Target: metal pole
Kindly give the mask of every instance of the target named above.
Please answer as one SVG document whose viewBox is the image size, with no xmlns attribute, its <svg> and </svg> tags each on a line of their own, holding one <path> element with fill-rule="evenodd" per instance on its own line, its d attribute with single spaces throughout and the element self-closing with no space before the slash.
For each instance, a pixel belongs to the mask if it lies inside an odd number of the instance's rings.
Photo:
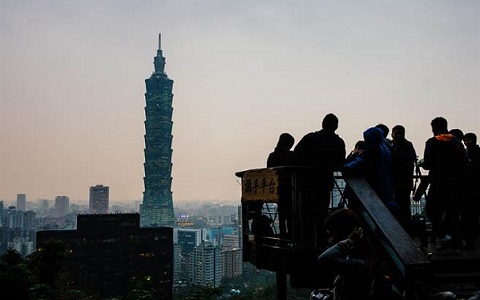
<svg viewBox="0 0 480 300">
<path fill-rule="evenodd" d="M 276 278 L 277 296 L 277 300 L 287 300 L 287 294 L 286 273 L 280 272 L 276 272 Z"/>
</svg>

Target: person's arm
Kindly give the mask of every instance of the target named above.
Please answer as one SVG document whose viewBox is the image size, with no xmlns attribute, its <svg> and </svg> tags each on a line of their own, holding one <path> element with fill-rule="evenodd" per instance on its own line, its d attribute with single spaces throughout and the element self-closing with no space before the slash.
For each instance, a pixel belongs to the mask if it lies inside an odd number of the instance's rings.
<svg viewBox="0 0 480 300">
<path fill-rule="evenodd" d="M 361 278 L 369 271 L 368 263 L 366 260 L 355 258 L 348 258 L 355 245 L 363 236 L 363 228 L 355 228 L 347 239 L 339 242 L 324 251 L 317 259 L 319 266 L 340 275 L 348 277 Z"/>
<path fill-rule="evenodd" d="M 423 159 L 421 163 L 421 167 L 426 170 L 430 170 L 431 169 L 432 161 L 432 153 L 431 148 L 432 146 L 430 141 L 431 140 L 427 141 L 425 146 L 424 155 Z"/>
<path fill-rule="evenodd" d="M 365 163 L 365 159 L 362 155 L 358 155 L 355 159 L 345 164 L 344 167 L 349 168 L 359 168 L 364 167 Z"/>
<path fill-rule="evenodd" d="M 274 156 L 273 152 L 271 153 L 270 153 L 267 159 L 267 168 L 274 167 L 274 163 L 273 154 Z"/>
<path fill-rule="evenodd" d="M 305 144 L 306 144 L 305 140 L 307 139 L 308 135 L 302 138 L 295 147 L 293 151 L 296 158 L 298 164 L 301 165 L 305 165 Z"/>
<path fill-rule="evenodd" d="M 338 155 L 336 159 L 337 160 L 336 163 L 337 166 L 342 166 L 345 164 L 346 160 L 346 149 L 345 142 L 339 136 L 338 138 L 339 140 L 339 144 Z"/>
<path fill-rule="evenodd" d="M 406 156 L 409 162 L 415 162 L 417 159 L 417 157 L 415 149 L 412 143 L 410 141 L 408 146 Z"/>
</svg>

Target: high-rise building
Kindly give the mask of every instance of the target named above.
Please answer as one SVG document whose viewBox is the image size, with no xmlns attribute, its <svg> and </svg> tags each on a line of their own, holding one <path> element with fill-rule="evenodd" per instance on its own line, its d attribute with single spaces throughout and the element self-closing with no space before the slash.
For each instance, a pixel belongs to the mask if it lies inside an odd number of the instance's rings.
<svg viewBox="0 0 480 300">
<path fill-rule="evenodd" d="M 180 252 L 180 246 L 177 244 L 173 244 L 173 282 L 174 284 L 178 283 L 182 280 L 181 273 L 181 266 L 183 257 Z"/>
<path fill-rule="evenodd" d="M 240 248 L 240 244 L 239 242 L 240 240 L 238 232 L 233 234 L 227 234 L 223 235 L 222 242 L 222 250 L 226 250 L 231 249 Z"/>
<path fill-rule="evenodd" d="M 31 230 L 35 230 L 36 226 L 35 220 L 36 218 L 36 213 L 33 211 L 25 211 L 27 212 L 23 212 L 24 217 L 23 218 L 23 230 L 29 231 Z"/>
<path fill-rule="evenodd" d="M 180 253 L 184 256 L 191 254 L 194 248 L 199 245 L 202 241 L 202 237 L 204 229 L 184 228 L 174 228 L 174 243 L 177 243 L 180 247 Z"/>
<path fill-rule="evenodd" d="M 10 206 L 7 211 L 6 214 L 6 227 L 10 229 L 18 229 L 23 230 L 24 228 L 24 214 L 22 211 L 18 211 L 14 206 Z"/>
<path fill-rule="evenodd" d="M 109 201 L 109 186 L 97 185 L 95 186 L 90 187 L 89 206 L 89 212 L 95 214 L 103 214 L 108 213 Z"/>
<path fill-rule="evenodd" d="M 56 217 L 62 217 L 69 213 L 69 197 L 65 196 L 57 196 L 55 199 L 55 211 Z"/>
<path fill-rule="evenodd" d="M 42 214 L 42 216 L 47 214 L 49 206 L 49 201 L 46 199 L 39 199 L 38 202 L 38 207 L 39 207 L 38 211 L 41 216 Z"/>
<path fill-rule="evenodd" d="M 66 278 L 71 278 L 71 287 L 93 294 L 100 294 L 102 299 L 123 298 L 128 294 L 131 279 L 135 278 L 149 290 L 155 292 L 155 299 L 172 300 L 173 264 L 173 239 L 172 228 L 167 227 L 147 228 L 139 228 L 140 218 L 138 214 L 86 214 L 77 216 L 77 230 L 53 230 L 37 232 L 37 250 L 45 249 L 51 241 L 59 240 L 66 244 L 68 256 L 62 261 L 62 266 L 66 271 Z"/>
<path fill-rule="evenodd" d="M 172 121 L 173 109 L 172 105 L 173 97 L 172 91 L 173 87 L 173 80 L 169 79 L 165 71 L 165 60 L 161 46 L 161 36 L 159 36 L 159 45 L 156 56 L 154 58 L 154 71 L 150 78 L 145 80 L 146 86 L 145 101 L 146 99 L 145 114 L 145 148 L 144 153 L 145 157 L 144 168 L 144 187 L 143 202 L 140 209 L 141 219 L 141 226 L 173 226 L 175 221 L 173 209 L 172 191 L 171 190 L 172 179 L 171 175 L 172 169 L 172 131 L 173 123 Z"/>
<path fill-rule="evenodd" d="M 6 219 L 5 217 L 6 215 L 4 211 L 4 202 L 2 201 L 0 201 L 0 229 L 1 231 L 2 227 L 6 226 Z M 1 239 L 0 237 L 0 241 L 1 243 Z"/>
<path fill-rule="evenodd" d="M 177 251 L 174 262 L 174 272 L 175 282 L 183 281 L 185 282 L 189 280 L 189 259 L 195 247 L 201 244 L 204 229 L 196 228 L 182 228 L 175 227 L 173 230 L 173 241 L 177 246 Z"/>
<path fill-rule="evenodd" d="M 202 240 L 205 241 L 212 243 L 213 245 L 220 246 L 223 244 L 223 238 L 225 235 L 229 235 L 234 234 L 235 228 L 228 226 L 217 226 L 219 227 L 214 227 L 206 229 L 203 231 L 203 235 Z"/>
<path fill-rule="evenodd" d="M 219 247 L 215 246 L 210 243 L 202 242 L 199 246 L 195 247 L 193 252 L 190 256 L 190 281 L 192 284 L 202 286 L 219 287 L 221 283 L 221 253 Z"/>
<path fill-rule="evenodd" d="M 17 194 L 16 209 L 19 211 L 25 211 L 26 209 L 26 194 Z"/>
<path fill-rule="evenodd" d="M 221 250 L 221 266 L 222 278 L 230 278 L 240 276 L 242 275 L 242 250 L 238 248 L 231 248 L 233 249 Z"/>
</svg>

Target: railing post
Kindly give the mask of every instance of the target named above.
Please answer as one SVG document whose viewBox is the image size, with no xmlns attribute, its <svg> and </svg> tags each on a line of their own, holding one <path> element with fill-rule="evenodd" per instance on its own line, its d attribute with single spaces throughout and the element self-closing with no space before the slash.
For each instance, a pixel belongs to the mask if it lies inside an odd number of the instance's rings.
<svg viewBox="0 0 480 300">
<path fill-rule="evenodd" d="M 287 300 L 287 292 L 286 273 L 282 272 L 276 272 L 276 278 L 277 296 L 277 300 Z"/>
</svg>

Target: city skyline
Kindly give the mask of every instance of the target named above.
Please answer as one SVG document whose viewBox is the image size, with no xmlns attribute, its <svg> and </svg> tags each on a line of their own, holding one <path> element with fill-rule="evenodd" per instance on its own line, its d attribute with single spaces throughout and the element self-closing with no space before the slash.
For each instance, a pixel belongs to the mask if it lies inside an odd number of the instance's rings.
<svg viewBox="0 0 480 300">
<path fill-rule="evenodd" d="M 449 127 L 480 134 L 480 109 L 478 105 L 480 70 L 480 3 L 474 1 L 370 2 L 340 1 L 333 3 L 303 1 L 299 3 L 210 1 L 205 3 L 171 1 L 136 3 L 125 1 L 86 2 L 82 1 L 17 2 L 1 1 L 2 21 L 0 28 L 0 140 L 2 144 L 0 156 L 0 199 L 11 203 L 18 194 L 25 193 L 28 201 L 66 195 L 71 202 L 88 201 L 89 187 L 100 183 L 109 186 L 111 201 L 142 199 L 143 183 L 144 81 L 151 73 L 152 49 L 156 49 L 158 32 L 162 32 L 162 45 L 168 56 L 168 76 L 175 79 L 175 95 L 172 190 L 175 201 L 215 201 L 240 199 L 240 186 L 234 172 L 263 166 L 282 132 L 290 132 L 297 142 L 308 132 L 318 130 L 324 115 L 333 111 L 340 119 L 338 134 L 346 141 L 348 152 L 366 129 L 382 122 L 391 127 L 402 123 L 421 158 L 425 140 L 431 137 L 430 120 L 443 115 L 449 122 Z"/>
</svg>

